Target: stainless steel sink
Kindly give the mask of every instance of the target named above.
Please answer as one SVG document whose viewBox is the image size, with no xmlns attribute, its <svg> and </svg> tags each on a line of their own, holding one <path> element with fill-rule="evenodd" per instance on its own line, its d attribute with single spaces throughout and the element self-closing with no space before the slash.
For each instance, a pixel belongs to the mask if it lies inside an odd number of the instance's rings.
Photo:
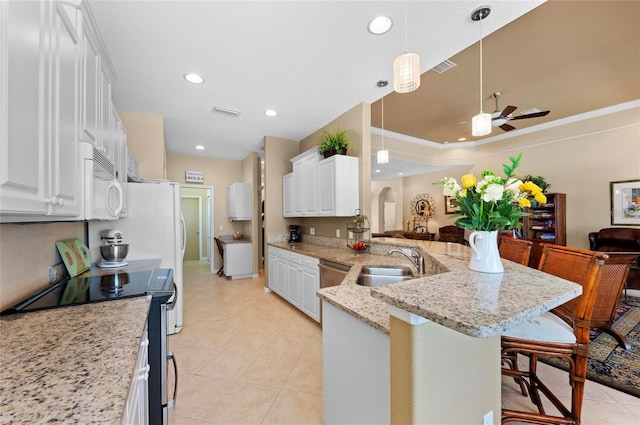
<svg viewBox="0 0 640 425">
<path fill-rule="evenodd" d="M 359 285 L 372 287 L 413 279 L 414 277 L 411 267 L 401 266 L 363 266 L 360 274 L 357 279 L 356 283 Z"/>
</svg>

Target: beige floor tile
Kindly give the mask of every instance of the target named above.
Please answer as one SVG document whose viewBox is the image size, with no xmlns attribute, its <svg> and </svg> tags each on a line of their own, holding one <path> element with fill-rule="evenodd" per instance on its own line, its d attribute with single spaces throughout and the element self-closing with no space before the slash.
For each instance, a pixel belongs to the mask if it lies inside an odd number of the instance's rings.
<svg viewBox="0 0 640 425">
<path fill-rule="evenodd" d="M 173 410 L 173 415 L 195 419 L 202 419 L 209 409 L 211 405 L 218 401 L 226 392 L 229 388 L 230 383 L 229 381 L 182 373 L 179 378 L 179 383 L 178 392 Z"/>
<path fill-rule="evenodd" d="M 301 358 L 306 360 L 317 361 L 322 362 L 322 341 L 321 334 L 317 336 L 313 334 L 308 345 L 303 352 Z"/>
<path fill-rule="evenodd" d="M 276 424 L 280 425 L 289 424 L 322 424 L 322 396 L 308 393 L 286 390 L 282 390 L 273 404 L 263 422 L 265 424 Z"/>
<path fill-rule="evenodd" d="M 214 378 L 237 379 L 245 372 L 257 356 L 256 352 L 239 351 L 234 349 L 223 348 L 221 352 L 197 371 L 198 375 Z"/>
<path fill-rule="evenodd" d="M 174 353 L 179 373 L 194 374 L 210 361 L 217 356 L 222 347 L 218 347 L 217 350 L 212 350 L 211 348 L 197 345 L 184 345 L 175 343 L 169 344 L 169 351 Z"/>
<path fill-rule="evenodd" d="M 198 419 L 189 418 L 189 417 L 178 416 L 173 413 L 173 411 L 170 411 L 168 421 L 169 425 L 197 425 L 201 423 Z"/>
<path fill-rule="evenodd" d="M 256 385 L 248 383 L 236 382 L 223 397 L 218 400 L 205 415 L 204 420 L 215 423 L 228 424 L 260 424 L 276 398 L 280 390 L 276 388 Z"/>
<path fill-rule="evenodd" d="M 286 382 L 284 388 L 292 390 L 301 391 L 322 395 L 323 386 L 322 385 L 322 362 L 305 360 L 300 360 L 296 365 Z"/>
<path fill-rule="evenodd" d="M 284 384 L 291 373 L 296 363 L 293 359 L 268 353 L 262 353 L 257 358 L 242 375 L 240 379 L 254 384 L 265 385 L 281 388 Z"/>
</svg>

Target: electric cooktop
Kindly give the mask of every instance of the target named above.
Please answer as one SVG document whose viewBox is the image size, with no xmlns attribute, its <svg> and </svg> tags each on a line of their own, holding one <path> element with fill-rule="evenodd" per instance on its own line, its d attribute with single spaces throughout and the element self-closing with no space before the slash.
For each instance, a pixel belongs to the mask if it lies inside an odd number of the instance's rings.
<svg viewBox="0 0 640 425">
<path fill-rule="evenodd" d="M 102 276 L 93 276 L 68 278 L 45 289 L 31 296 L 15 306 L 0 313 L 4 315 L 72 305 L 82 304 L 149 295 L 155 298 L 163 298 L 160 302 L 165 302 L 174 294 L 175 288 L 172 269 L 157 268 L 147 271 L 125 272 L 118 272 Z"/>
</svg>

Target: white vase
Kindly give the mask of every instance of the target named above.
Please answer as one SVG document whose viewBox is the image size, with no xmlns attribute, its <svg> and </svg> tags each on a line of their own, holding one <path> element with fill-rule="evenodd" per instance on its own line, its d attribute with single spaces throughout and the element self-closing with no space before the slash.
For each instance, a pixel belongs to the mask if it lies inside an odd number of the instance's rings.
<svg viewBox="0 0 640 425">
<path fill-rule="evenodd" d="M 472 255 L 469 264 L 469 269 L 480 272 L 489 273 L 503 273 L 504 270 L 498 249 L 497 240 L 498 231 L 473 231 L 469 237 L 469 243 L 472 250 Z"/>
</svg>

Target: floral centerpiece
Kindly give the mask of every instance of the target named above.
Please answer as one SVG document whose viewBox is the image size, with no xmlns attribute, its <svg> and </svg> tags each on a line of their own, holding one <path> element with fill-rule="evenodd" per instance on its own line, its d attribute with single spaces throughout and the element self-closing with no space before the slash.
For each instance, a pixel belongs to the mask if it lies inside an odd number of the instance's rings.
<svg viewBox="0 0 640 425">
<path fill-rule="evenodd" d="M 546 197 L 539 186 L 530 181 L 522 181 L 513 173 L 520 164 L 522 153 L 515 157 L 509 157 L 511 164 L 503 164 L 504 177 L 500 177 L 493 170 L 485 169 L 482 173 L 479 181 L 474 174 L 468 174 L 461 177 L 460 184 L 453 178 L 445 178 L 434 183 L 444 185 L 444 195 L 457 198 L 452 204 L 459 207 L 460 211 L 455 214 L 460 217 L 455 223 L 456 226 L 475 231 L 468 238 L 473 251 L 472 264 L 475 257 L 482 258 L 483 262 L 492 261 L 500 264 L 469 266 L 472 270 L 494 272 L 485 269 L 500 269 L 496 272 L 503 272 L 499 257 L 493 260 L 482 253 L 476 255 L 476 243 L 477 239 L 489 240 L 491 244 L 495 246 L 495 255 L 497 255 L 497 232 L 503 230 L 509 230 L 520 226 L 520 218 L 527 215 L 522 208 L 530 207 L 532 198 L 539 203 L 546 203 Z M 490 232 L 490 235 L 478 234 L 478 232 Z"/>
</svg>

